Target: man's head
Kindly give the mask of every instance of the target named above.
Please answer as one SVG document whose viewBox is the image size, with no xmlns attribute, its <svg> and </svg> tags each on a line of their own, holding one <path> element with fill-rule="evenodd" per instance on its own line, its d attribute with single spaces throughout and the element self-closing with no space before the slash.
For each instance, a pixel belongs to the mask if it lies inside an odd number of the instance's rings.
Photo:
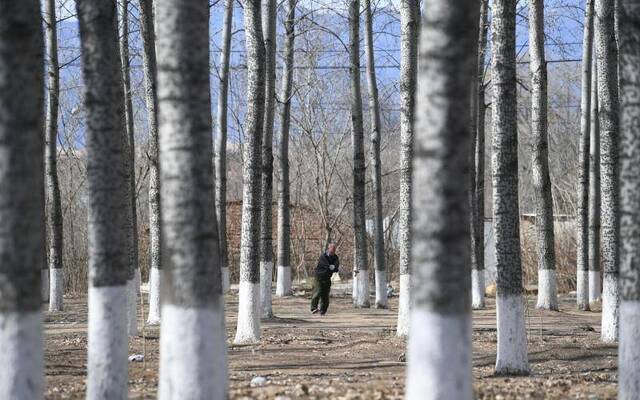
<svg viewBox="0 0 640 400">
<path fill-rule="evenodd" d="M 330 255 L 334 255 L 336 251 L 337 245 L 335 242 L 330 242 L 327 248 L 327 253 Z"/>
</svg>

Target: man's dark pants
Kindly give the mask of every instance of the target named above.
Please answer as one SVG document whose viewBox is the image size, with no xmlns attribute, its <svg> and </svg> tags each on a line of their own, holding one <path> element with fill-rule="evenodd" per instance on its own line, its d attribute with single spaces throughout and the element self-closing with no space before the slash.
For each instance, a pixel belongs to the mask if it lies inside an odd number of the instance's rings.
<svg viewBox="0 0 640 400">
<path fill-rule="evenodd" d="M 320 313 L 325 314 L 329 306 L 329 299 L 331 284 L 330 278 L 320 277 L 315 276 L 311 304 L 311 311 L 318 309 L 318 304 L 320 301 Z"/>
</svg>

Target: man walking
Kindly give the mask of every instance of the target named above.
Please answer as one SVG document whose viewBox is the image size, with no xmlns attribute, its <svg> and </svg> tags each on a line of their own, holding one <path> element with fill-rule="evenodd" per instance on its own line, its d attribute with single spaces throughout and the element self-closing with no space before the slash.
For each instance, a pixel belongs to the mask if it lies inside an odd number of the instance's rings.
<svg viewBox="0 0 640 400">
<path fill-rule="evenodd" d="M 329 299 L 331 284 L 331 276 L 339 271 L 339 259 L 336 254 L 336 248 L 337 246 L 335 242 L 331 242 L 328 246 L 327 250 L 319 258 L 315 271 L 315 279 L 311 303 L 311 312 L 314 314 L 319 312 L 321 316 L 326 314 L 329 304 Z M 318 304 L 320 301 L 320 308 L 318 308 Z"/>
</svg>

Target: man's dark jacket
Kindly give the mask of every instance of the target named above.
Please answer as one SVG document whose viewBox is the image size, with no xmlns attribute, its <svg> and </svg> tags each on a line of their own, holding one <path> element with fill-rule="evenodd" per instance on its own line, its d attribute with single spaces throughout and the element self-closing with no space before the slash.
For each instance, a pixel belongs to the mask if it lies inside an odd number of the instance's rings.
<svg viewBox="0 0 640 400">
<path fill-rule="evenodd" d="M 337 255 L 328 255 L 325 251 L 319 258 L 315 271 L 316 277 L 322 279 L 330 279 L 333 273 L 337 273 L 339 268 L 339 259 Z M 333 272 L 330 268 L 330 265 L 334 265 L 334 269 Z"/>
</svg>

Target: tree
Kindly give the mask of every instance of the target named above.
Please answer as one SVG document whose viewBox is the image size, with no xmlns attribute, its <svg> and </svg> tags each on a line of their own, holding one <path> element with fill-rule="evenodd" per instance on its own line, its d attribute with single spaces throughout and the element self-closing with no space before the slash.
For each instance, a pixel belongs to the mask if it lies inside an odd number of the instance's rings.
<svg viewBox="0 0 640 400">
<path fill-rule="evenodd" d="M 260 341 L 260 289 L 259 282 L 260 276 L 259 261 L 261 190 L 261 162 L 262 130 L 264 120 L 265 86 L 265 52 L 262 34 L 260 0 L 244 0 L 244 22 L 246 39 L 247 67 L 247 105 L 245 117 L 245 135 L 243 165 L 243 190 L 239 296 L 237 329 L 234 343 L 250 343 Z"/>
<path fill-rule="evenodd" d="M 479 10 L 477 0 L 427 0 L 421 30 L 418 93 L 417 113 L 414 166 L 412 231 L 414 240 L 412 250 L 414 306 L 411 311 L 411 323 L 408 348 L 407 399 L 471 399 L 473 395 L 471 361 L 470 241 L 468 172 L 470 167 L 471 134 L 470 130 L 469 95 L 477 65 L 476 53 Z"/>
<path fill-rule="evenodd" d="M 222 49 L 220 55 L 220 60 L 221 68 L 219 78 L 219 92 L 216 117 L 217 135 L 216 147 L 218 153 L 216 159 L 216 215 L 218 222 L 218 230 L 221 268 L 222 276 L 222 289 L 224 294 L 229 291 L 230 283 L 228 261 L 228 253 L 226 233 L 226 209 L 227 175 L 226 159 L 227 149 L 227 117 L 229 82 L 229 70 L 230 58 L 234 0 L 226 0 L 222 34 Z"/>
<path fill-rule="evenodd" d="M 417 56 L 418 32 L 420 24 L 420 3 L 416 0 L 403 0 L 400 5 L 401 19 L 401 48 L 400 81 L 401 117 L 400 121 L 401 137 L 399 227 L 400 236 L 399 241 L 400 258 L 399 262 L 400 278 L 400 288 L 397 330 L 397 336 L 407 336 L 409 329 L 409 324 L 411 273 L 410 263 L 411 245 L 411 219 L 412 176 L 415 106 L 415 96 L 417 80 Z"/>
<path fill-rule="evenodd" d="M 619 277 L 619 226 L 620 216 L 619 209 L 618 126 L 617 54 L 614 30 L 613 0 L 595 0 L 595 40 L 598 80 L 597 79 L 600 135 L 601 203 L 601 234 L 603 281 L 602 316 L 601 338 L 605 342 L 613 342 L 617 340 L 618 334 L 618 319 L 619 297 L 618 283 Z"/>
<path fill-rule="evenodd" d="M 0 2 L 0 152 L 3 160 L 0 164 L 0 251 L 2 258 L 0 265 L 0 342 L 3 365 L 0 369 L 0 399 L 35 399 L 44 397 L 43 344 L 41 301 L 41 270 L 45 256 L 44 197 L 43 121 L 44 107 L 44 61 L 40 1 L 29 0 L 17 2 L 10 1 Z"/>
<path fill-rule="evenodd" d="M 366 65 L 369 94 L 369 104 L 371 123 L 371 144 L 372 188 L 374 197 L 373 252 L 373 257 L 375 273 L 375 302 L 376 308 L 387 308 L 387 291 L 385 260 L 382 191 L 381 161 L 380 157 L 381 137 L 381 129 L 382 129 L 375 64 L 375 57 L 373 31 L 373 18 L 371 6 L 371 0 L 365 0 L 365 39 Z"/>
<path fill-rule="evenodd" d="M 619 7 L 620 17 L 619 69 L 620 73 L 620 131 L 621 135 L 620 150 L 620 216 L 620 281 L 621 293 L 620 316 L 619 373 L 618 398 L 623 400 L 639 398 L 640 394 L 640 368 L 638 364 L 640 353 L 638 346 L 640 339 L 640 266 L 636 263 L 640 256 L 640 236 L 638 231 L 640 224 L 640 105 L 637 100 L 640 92 L 640 2 L 636 0 L 622 0 Z"/>
<path fill-rule="evenodd" d="M 601 300 L 601 284 L 600 221 L 601 192 L 600 177 L 600 136 L 598 102 L 598 91 L 597 62 L 596 58 L 592 55 L 591 80 L 591 92 L 590 133 L 589 156 L 589 209 L 588 213 L 589 222 L 588 253 L 589 275 L 589 304 Z"/>
<path fill-rule="evenodd" d="M 350 47 L 349 57 L 350 61 L 350 96 L 352 123 L 353 178 L 352 188 L 353 192 L 353 221 L 355 241 L 354 270 L 354 301 L 356 307 L 370 308 L 369 291 L 369 277 L 367 253 L 365 213 L 365 171 L 363 117 L 360 81 L 360 57 L 359 32 L 360 0 L 349 0 L 349 15 Z"/>
<path fill-rule="evenodd" d="M 124 120 L 124 98 L 121 66 L 118 51 L 118 39 L 116 1 L 92 0 L 78 0 L 76 4 L 80 30 L 84 83 L 84 102 L 86 110 L 86 137 L 89 243 L 89 297 L 87 398 L 126 398 L 128 378 L 127 303 L 127 282 L 131 273 L 130 247 L 132 238 L 129 233 L 130 215 L 128 156 Z"/>
<path fill-rule="evenodd" d="M 485 144 L 485 114 L 486 110 L 485 99 L 485 85 L 484 81 L 488 26 L 488 0 L 482 0 L 480 4 L 479 30 L 477 60 L 477 76 L 472 88 L 472 105 L 471 110 L 473 114 L 471 120 L 472 142 L 471 155 L 473 162 L 470 175 L 471 189 L 471 260 L 471 283 L 472 309 L 483 309 L 485 305 L 484 242 L 484 206 L 485 154 L 484 150 Z"/>
<path fill-rule="evenodd" d="M 593 26 L 593 0 L 587 0 L 584 21 L 582 58 L 581 127 L 579 154 L 579 172 L 580 192 L 578 200 L 577 271 L 577 293 L 576 297 L 578 309 L 589 310 L 589 277 L 588 273 L 589 265 L 589 248 L 588 244 L 589 236 L 589 182 L 590 176 L 589 172 L 590 164 L 589 156 L 590 152 L 590 116 L 591 106 L 590 102 L 591 90 Z"/>
<path fill-rule="evenodd" d="M 166 240 L 162 249 L 164 277 L 160 345 L 159 399 L 225 399 L 228 395 L 226 348 L 226 338 L 218 248 L 218 229 L 215 217 L 214 182 L 212 155 L 212 126 L 209 71 L 209 5 L 207 0 L 158 0 L 156 4 L 157 19 L 163 23 L 157 25 L 157 78 L 162 221 L 162 231 Z"/>
<path fill-rule="evenodd" d="M 537 308 L 558 310 L 555 262 L 553 207 L 549 169 L 547 122 L 547 67 L 545 58 L 544 39 L 544 7 L 543 0 L 529 0 L 529 41 L 530 64 L 532 92 L 532 104 L 531 115 L 533 146 L 532 168 L 536 215 L 535 222 L 538 259 L 538 295 Z"/>
<path fill-rule="evenodd" d="M 145 99 L 148 116 L 149 134 L 149 233 L 150 272 L 149 285 L 149 310 L 147 324 L 156 325 L 160 323 L 160 289 L 162 285 L 162 266 L 160 254 L 161 246 L 160 176 L 158 162 L 158 141 L 157 100 L 156 75 L 157 71 L 153 11 L 153 0 L 139 0 L 140 27 L 143 45 L 143 64 L 145 88 Z"/>
<path fill-rule="evenodd" d="M 493 88 L 492 109 L 493 124 L 492 153 L 493 218 L 495 234 L 497 283 L 496 305 L 497 311 L 497 356 L 495 369 L 497 374 L 526 374 L 529 370 L 528 364 L 526 332 L 525 327 L 519 229 L 518 183 L 516 67 L 515 60 L 515 32 L 516 0 L 495 0 L 492 9 L 492 80 Z"/>
<path fill-rule="evenodd" d="M 272 306 L 273 255 L 272 242 L 273 168 L 273 132 L 275 105 L 275 81 L 276 77 L 275 68 L 276 44 L 276 9 L 277 5 L 275 0 L 265 0 L 262 4 L 262 25 L 265 54 L 265 94 L 264 117 L 262 136 L 262 150 L 261 195 L 262 207 L 260 225 L 260 281 L 261 317 L 268 318 L 273 317 Z"/>
<path fill-rule="evenodd" d="M 282 79 L 281 97 L 282 107 L 280 117 L 281 122 L 279 155 L 280 179 L 278 189 L 277 252 L 277 275 L 276 296 L 287 296 L 292 293 L 291 278 L 291 247 L 290 195 L 289 160 L 289 134 L 291 122 L 291 104 L 293 79 L 295 33 L 295 11 L 297 0 L 287 0 L 286 19 L 284 23 L 286 35 L 284 45 L 284 56 L 285 62 Z"/>
<path fill-rule="evenodd" d="M 138 300 L 137 296 L 140 285 L 140 272 L 138 266 L 138 254 L 137 215 L 135 192 L 136 194 L 135 177 L 135 154 L 134 131 L 133 108 L 131 97 L 130 68 L 129 53 L 129 39 L 128 10 L 129 0 L 122 0 L 120 4 L 121 8 L 120 16 L 122 24 L 122 31 L 120 37 L 120 54 L 122 69 L 122 77 L 124 96 L 124 111 L 125 123 L 127 162 L 126 168 L 130 177 L 130 182 L 128 195 L 130 202 L 130 219 L 128 229 L 128 233 L 131 237 L 130 257 L 132 266 L 129 278 L 127 283 L 128 289 L 128 331 L 130 336 L 137 336 L 137 308 Z"/>
<path fill-rule="evenodd" d="M 63 246 L 63 225 L 60 189 L 57 167 L 57 145 L 59 98 L 60 90 L 57 33 L 57 24 L 54 0 L 45 0 L 44 5 L 44 15 L 46 34 L 46 44 L 48 60 L 47 69 L 48 81 L 47 100 L 47 113 L 45 125 L 45 164 L 46 184 L 48 240 L 49 256 L 49 266 L 48 271 L 50 275 L 48 281 L 50 285 L 49 292 L 49 311 L 62 311 L 63 307 L 64 281 L 62 256 Z"/>
</svg>

